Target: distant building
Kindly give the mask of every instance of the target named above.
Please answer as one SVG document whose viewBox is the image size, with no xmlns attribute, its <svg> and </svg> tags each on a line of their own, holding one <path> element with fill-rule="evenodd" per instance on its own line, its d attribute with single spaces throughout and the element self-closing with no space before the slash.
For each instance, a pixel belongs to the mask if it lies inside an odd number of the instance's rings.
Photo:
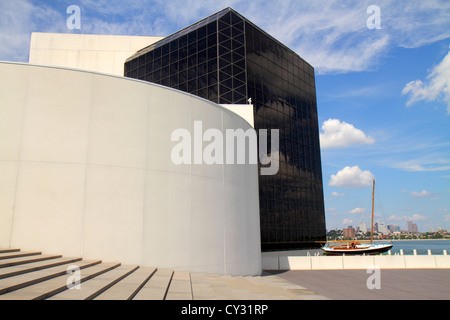
<svg viewBox="0 0 450 320">
<path fill-rule="evenodd" d="M 366 233 L 368 232 L 367 223 L 365 222 L 360 222 L 359 224 L 359 228 L 361 232 Z"/>
<path fill-rule="evenodd" d="M 343 237 L 346 238 L 354 238 L 356 233 L 356 230 L 351 226 L 348 227 L 344 229 L 343 230 Z"/>
<path fill-rule="evenodd" d="M 407 228 L 408 232 L 412 232 L 412 221 L 407 221 Z"/>
<path fill-rule="evenodd" d="M 409 234 L 410 233 L 418 233 L 418 229 L 417 224 L 412 223 L 412 221 L 408 221 L 407 224 Z"/>
<path fill-rule="evenodd" d="M 389 232 L 387 227 L 384 223 L 380 223 L 378 226 L 378 232 L 382 233 L 383 234 L 388 234 Z"/>
<path fill-rule="evenodd" d="M 394 225 L 387 225 L 387 228 L 390 233 L 392 233 L 396 231 L 396 226 Z"/>
</svg>

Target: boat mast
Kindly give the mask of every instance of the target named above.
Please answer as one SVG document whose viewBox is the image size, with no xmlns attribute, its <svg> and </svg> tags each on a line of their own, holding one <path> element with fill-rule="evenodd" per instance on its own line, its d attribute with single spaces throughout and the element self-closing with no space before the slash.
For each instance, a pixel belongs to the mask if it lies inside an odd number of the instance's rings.
<svg viewBox="0 0 450 320">
<path fill-rule="evenodd" d="M 372 203 L 372 207 L 371 224 L 371 246 L 373 243 L 373 234 L 374 222 L 373 224 L 374 216 L 374 200 L 375 184 L 375 178 L 373 181 L 373 186 Z"/>
</svg>

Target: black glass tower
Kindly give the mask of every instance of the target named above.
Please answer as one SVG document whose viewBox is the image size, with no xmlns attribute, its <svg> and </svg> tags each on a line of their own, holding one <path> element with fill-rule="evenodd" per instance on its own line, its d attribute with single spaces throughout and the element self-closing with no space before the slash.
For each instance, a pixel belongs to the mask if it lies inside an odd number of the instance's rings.
<svg viewBox="0 0 450 320">
<path fill-rule="evenodd" d="M 227 8 L 163 39 L 139 51 L 125 62 L 125 76 L 160 84 L 191 93 L 219 104 L 246 104 L 250 97 L 254 108 L 255 129 L 269 129 L 268 150 L 270 150 L 270 129 L 279 129 L 280 143 L 280 162 L 279 171 L 275 176 L 259 176 L 260 199 L 261 241 L 263 251 L 311 248 L 318 247 L 317 241 L 324 241 L 326 235 L 319 135 L 315 86 L 314 69 L 298 55 L 249 21 L 231 8 Z"/>
</svg>

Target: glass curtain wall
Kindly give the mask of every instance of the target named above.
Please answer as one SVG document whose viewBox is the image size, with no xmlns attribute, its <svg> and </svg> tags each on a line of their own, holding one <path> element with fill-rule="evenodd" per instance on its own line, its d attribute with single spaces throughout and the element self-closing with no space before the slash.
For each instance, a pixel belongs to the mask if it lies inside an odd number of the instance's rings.
<svg viewBox="0 0 450 320">
<path fill-rule="evenodd" d="M 280 129 L 280 170 L 276 176 L 260 176 L 260 200 L 262 245 L 264 250 L 295 249 L 320 246 L 314 242 L 325 240 L 325 228 L 324 205 L 320 151 L 314 71 L 312 67 L 296 54 L 247 21 L 245 26 L 248 90 L 248 94 L 254 102 L 255 128 Z"/>
</svg>

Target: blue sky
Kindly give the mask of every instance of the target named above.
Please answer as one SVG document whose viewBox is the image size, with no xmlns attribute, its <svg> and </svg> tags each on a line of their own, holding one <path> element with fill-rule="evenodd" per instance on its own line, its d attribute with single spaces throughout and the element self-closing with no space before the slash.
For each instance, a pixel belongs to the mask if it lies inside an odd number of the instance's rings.
<svg viewBox="0 0 450 320">
<path fill-rule="evenodd" d="M 49 32 L 99 34 L 166 36 L 228 6 L 236 10 L 298 53 L 315 68 L 319 123 L 321 138 L 323 176 L 327 229 L 341 228 L 368 220 L 370 209 L 371 178 L 377 179 L 376 220 L 406 229 L 406 220 L 413 220 L 422 232 L 440 227 L 450 231 L 450 2 L 446 0 L 417 1 L 413 0 L 373 0 L 367 1 L 331 0 L 230 0 L 221 2 L 210 0 L 140 0 L 127 2 L 114 0 L 43 1 L 35 0 L 0 0 L 0 60 L 27 62 L 31 32 Z M 66 21 L 70 15 L 66 11 L 71 4 L 81 8 L 81 30 L 67 30 Z M 373 4 L 379 8 L 380 29 L 369 28 L 367 22 L 373 18 L 373 11 L 366 10 Z"/>
</svg>

